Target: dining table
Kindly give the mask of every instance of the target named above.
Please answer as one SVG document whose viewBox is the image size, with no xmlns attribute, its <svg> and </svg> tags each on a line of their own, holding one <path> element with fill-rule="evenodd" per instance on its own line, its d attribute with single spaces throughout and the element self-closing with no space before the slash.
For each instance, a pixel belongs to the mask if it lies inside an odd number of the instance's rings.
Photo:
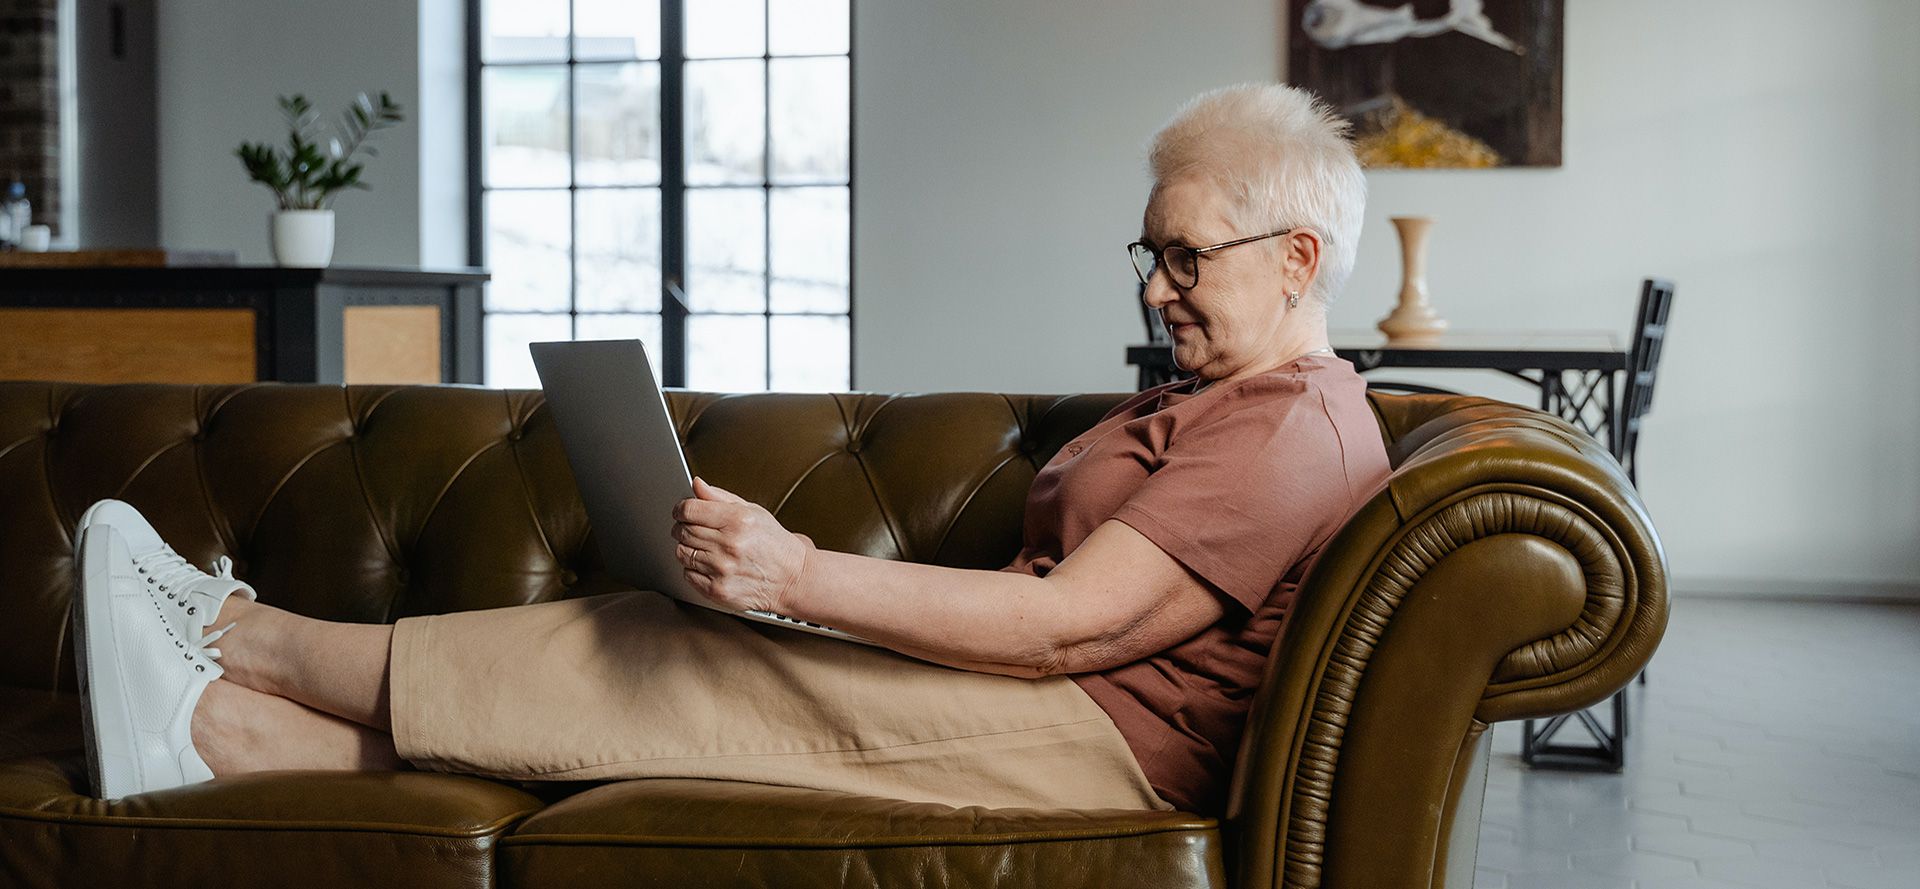
<svg viewBox="0 0 1920 889">
<path fill-rule="evenodd" d="M 1453 330 L 1417 340 L 1392 340 L 1376 330 L 1330 329 L 1329 342 L 1338 356 L 1349 361 L 1362 375 L 1381 370 L 1482 369 L 1522 381 L 1538 392 L 1536 407 L 1565 420 L 1598 439 L 1619 459 L 1623 440 L 1616 422 L 1621 373 L 1628 367 L 1628 353 L 1612 332 L 1600 330 L 1545 331 Z M 1163 342 L 1126 346 L 1127 363 L 1137 368 L 1137 387 L 1142 390 L 1190 375 L 1174 366 L 1170 347 Z"/>
</svg>

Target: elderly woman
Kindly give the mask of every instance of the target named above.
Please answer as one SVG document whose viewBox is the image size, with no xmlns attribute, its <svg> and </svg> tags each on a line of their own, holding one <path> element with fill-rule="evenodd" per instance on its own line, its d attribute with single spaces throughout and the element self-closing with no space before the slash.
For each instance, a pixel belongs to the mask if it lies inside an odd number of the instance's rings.
<svg viewBox="0 0 1920 889">
<path fill-rule="evenodd" d="M 1149 161 L 1154 182 L 1132 258 L 1148 304 L 1166 320 L 1175 360 L 1195 377 L 1135 394 L 1063 449 L 1037 474 L 1026 503 L 1022 552 L 1001 571 L 951 569 L 819 550 L 758 506 L 702 481 L 675 509 L 679 557 L 694 585 L 722 606 L 778 612 L 865 636 L 876 648 L 754 624 L 642 591 L 364 625 L 317 621 L 260 603 L 223 558 L 209 576 L 176 555 L 129 505 L 104 500 L 83 517 L 76 619 L 95 789 L 108 798 L 257 770 L 426 768 L 524 780 L 698 777 L 820 788 L 955 805 L 1219 809 L 1251 698 L 1302 577 L 1317 553 L 1389 471 L 1360 377 L 1327 347 L 1325 309 L 1352 269 L 1365 183 L 1341 123 L 1301 91 L 1265 84 L 1200 95 L 1155 136 Z"/>
</svg>

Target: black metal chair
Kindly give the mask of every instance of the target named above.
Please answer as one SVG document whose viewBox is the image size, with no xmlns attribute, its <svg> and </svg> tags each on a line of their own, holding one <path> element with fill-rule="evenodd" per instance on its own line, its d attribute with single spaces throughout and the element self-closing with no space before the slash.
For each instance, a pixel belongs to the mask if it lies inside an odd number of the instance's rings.
<svg viewBox="0 0 1920 889">
<path fill-rule="evenodd" d="M 1635 339 L 1629 353 L 1626 383 L 1614 426 L 1612 449 L 1637 487 L 1637 450 L 1641 420 L 1651 409 L 1656 373 L 1664 344 L 1668 317 L 1675 289 L 1672 281 L 1648 277 L 1643 283 L 1635 329 Z"/>
<path fill-rule="evenodd" d="M 1649 278 L 1643 280 L 1632 342 L 1629 351 L 1623 397 L 1615 411 L 1609 446 L 1637 488 L 1637 451 L 1641 421 L 1651 409 L 1657 369 L 1663 348 L 1675 285 L 1667 279 Z M 1526 764 L 1562 768 L 1620 771 L 1626 761 L 1624 743 L 1629 729 L 1626 689 L 1619 691 L 1611 701 L 1612 728 L 1610 732 L 1591 712 L 1583 711 L 1543 720 L 1526 720 L 1523 727 L 1522 756 Z M 1599 747 L 1552 744 L 1551 739 L 1567 722 L 1576 720 L 1587 730 Z M 1643 670 L 1637 680 L 1644 686 L 1647 678 Z"/>
</svg>

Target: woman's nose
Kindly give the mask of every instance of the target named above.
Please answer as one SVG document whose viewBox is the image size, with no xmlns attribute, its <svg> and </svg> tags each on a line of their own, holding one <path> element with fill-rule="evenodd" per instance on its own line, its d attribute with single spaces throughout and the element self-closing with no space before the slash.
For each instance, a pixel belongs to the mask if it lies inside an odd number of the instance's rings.
<svg viewBox="0 0 1920 889">
<path fill-rule="evenodd" d="M 1142 296 L 1143 300 L 1149 308 L 1158 309 L 1180 297 L 1177 288 L 1173 287 L 1164 269 L 1156 269 L 1146 284 Z"/>
</svg>

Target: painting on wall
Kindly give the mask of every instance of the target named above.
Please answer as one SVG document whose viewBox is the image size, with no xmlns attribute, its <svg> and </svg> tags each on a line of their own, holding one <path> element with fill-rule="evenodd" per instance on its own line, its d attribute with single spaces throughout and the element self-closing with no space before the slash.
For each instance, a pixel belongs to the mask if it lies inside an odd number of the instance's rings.
<svg viewBox="0 0 1920 889">
<path fill-rule="evenodd" d="M 1354 122 L 1357 150 L 1366 166 L 1419 168 L 1558 167 L 1561 161 L 1564 0 L 1289 0 L 1289 82 L 1316 92 Z"/>
</svg>

